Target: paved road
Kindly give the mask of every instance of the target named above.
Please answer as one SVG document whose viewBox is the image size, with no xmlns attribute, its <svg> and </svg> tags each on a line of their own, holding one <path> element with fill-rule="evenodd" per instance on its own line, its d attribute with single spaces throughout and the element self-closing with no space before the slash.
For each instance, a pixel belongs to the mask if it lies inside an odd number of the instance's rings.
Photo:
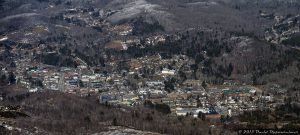
<svg viewBox="0 0 300 135">
<path fill-rule="evenodd" d="M 58 83 L 59 87 L 60 92 L 61 91 L 65 91 L 64 84 L 64 73 L 62 73 L 60 74 L 59 85 Z"/>
</svg>

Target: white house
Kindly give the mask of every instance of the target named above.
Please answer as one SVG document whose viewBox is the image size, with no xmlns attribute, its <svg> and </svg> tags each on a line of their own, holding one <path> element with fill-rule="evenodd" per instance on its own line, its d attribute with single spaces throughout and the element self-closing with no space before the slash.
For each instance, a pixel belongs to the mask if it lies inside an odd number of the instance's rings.
<svg viewBox="0 0 300 135">
<path fill-rule="evenodd" d="M 175 70 L 172 70 L 165 68 L 162 70 L 162 74 L 169 75 L 175 75 Z"/>
</svg>

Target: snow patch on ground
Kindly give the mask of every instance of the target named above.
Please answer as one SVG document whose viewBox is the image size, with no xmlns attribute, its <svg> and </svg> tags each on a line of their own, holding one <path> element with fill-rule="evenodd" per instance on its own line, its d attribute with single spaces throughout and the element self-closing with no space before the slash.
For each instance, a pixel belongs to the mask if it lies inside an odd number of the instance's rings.
<svg viewBox="0 0 300 135">
<path fill-rule="evenodd" d="M 192 6 L 210 6 L 217 5 L 217 3 L 212 1 L 213 2 L 198 2 L 188 3 L 185 5 Z"/>
<path fill-rule="evenodd" d="M 112 126 L 114 127 L 109 127 L 109 131 L 98 133 L 92 135 L 160 135 L 162 134 L 155 133 L 144 131 L 137 130 L 133 129 L 126 128 L 117 126 Z"/>
<path fill-rule="evenodd" d="M 0 20 L 1 21 L 5 21 L 17 18 L 23 17 L 27 17 L 36 16 L 40 14 L 34 13 L 21 13 L 23 14 L 19 14 L 5 17 L 1 19 Z"/>
<path fill-rule="evenodd" d="M 118 10 L 117 12 L 112 15 L 108 17 L 108 20 L 115 23 L 126 19 L 129 19 L 137 17 L 140 15 L 146 15 L 150 16 L 154 18 L 160 18 L 156 20 L 158 20 L 161 18 L 168 18 L 172 16 L 171 14 L 164 11 L 163 11 L 161 6 L 156 4 L 152 4 L 148 2 L 145 0 L 115 0 L 108 5 L 111 7 L 116 9 L 114 10 Z"/>
</svg>

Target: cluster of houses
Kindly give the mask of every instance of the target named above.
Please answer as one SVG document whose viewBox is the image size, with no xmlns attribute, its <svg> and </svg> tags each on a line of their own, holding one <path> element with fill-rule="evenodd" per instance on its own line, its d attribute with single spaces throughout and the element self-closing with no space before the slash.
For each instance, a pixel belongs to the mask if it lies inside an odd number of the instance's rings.
<svg viewBox="0 0 300 135">
<path fill-rule="evenodd" d="M 178 86 L 174 92 L 169 93 L 164 90 L 164 85 L 165 85 L 163 81 L 147 81 L 143 84 L 135 91 L 128 92 L 126 93 L 122 92 L 118 92 L 102 93 L 99 97 L 100 103 L 124 105 L 132 106 L 141 105 L 145 100 L 150 101 L 156 104 L 165 104 L 169 106 L 173 115 L 182 116 L 203 117 L 206 119 L 215 121 L 219 120 L 223 117 L 230 117 L 238 115 L 245 111 L 249 111 L 253 110 L 270 108 L 274 102 L 274 97 L 271 95 L 262 95 L 260 89 L 252 86 L 242 85 L 235 85 L 229 84 L 215 87 L 211 86 L 205 89 L 201 85 L 201 80 L 187 80 L 182 86 Z M 198 116 L 203 115 L 205 116 Z"/>
<path fill-rule="evenodd" d="M 117 25 L 111 28 L 111 32 L 112 31 L 118 34 L 118 35 L 125 36 L 126 36 L 132 33 L 133 29 L 134 28 L 130 25 L 128 24 L 125 24 L 121 25 Z"/>
<path fill-rule="evenodd" d="M 224 116 L 231 117 L 247 111 L 274 107 L 277 99 L 271 94 L 263 94 L 259 88 L 242 84 L 236 80 L 225 80 L 223 85 L 210 85 L 204 88 L 202 85 L 203 80 L 186 79 L 181 85 L 174 85 L 174 91 L 166 91 L 166 80 L 170 78 L 178 76 L 178 69 L 189 70 L 189 68 L 183 68 L 194 62 L 189 61 L 187 57 L 183 55 L 173 56 L 166 59 L 162 53 L 157 55 L 144 57 L 130 60 L 125 62 L 129 66 L 128 70 L 116 71 L 108 72 L 107 74 L 95 72 L 95 68 L 87 68 L 84 63 L 76 68 L 56 67 L 44 65 L 38 65 L 28 60 L 24 59 L 16 62 L 18 70 L 16 74 L 18 82 L 29 89 L 29 92 L 37 92 L 46 89 L 60 91 L 72 94 L 77 94 L 83 96 L 89 94 L 93 94 L 98 95 L 99 102 L 103 104 L 117 105 L 134 106 L 143 105 L 146 100 L 156 104 L 164 104 L 170 107 L 172 115 L 181 116 L 203 117 L 212 120 L 219 120 Z M 148 72 L 152 74 L 150 77 L 141 77 Z M 280 92 L 279 87 L 274 86 L 270 88 Z M 111 62 L 107 64 L 115 67 L 118 63 Z M 129 85 L 134 82 L 135 88 Z"/>
<path fill-rule="evenodd" d="M 164 35 L 159 35 L 155 36 L 149 37 L 144 40 L 146 40 L 146 44 L 149 45 L 156 45 L 160 43 L 164 43 L 166 39 Z"/>
<path fill-rule="evenodd" d="M 260 103 L 267 103 L 264 107 L 268 107 L 267 104 L 273 101 L 271 95 L 267 96 L 261 95 L 261 91 L 255 87 L 251 86 L 242 85 L 238 86 L 231 84 L 223 85 L 219 87 L 213 87 L 211 86 L 205 89 L 201 85 L 202 81 L 198 80 L 187 80 L 180 86 L 176 87 L 175 91 L 169 93 L 164 89 L 165 83 L 161 80 L 150 80 L 143 82 L 139 83 L 137 90 L 112 90 L 108 92 L 101 93 L 99 96 L 100 103 L 107 104 L 120 105 L 135 106 L 143 104 L 144 101 L 150 101 L 156 104 L 165 104 L 169 106 L 173 115 L 182 116 L 186 116 L 187 115 L 195 117 L 200 117 L 199 114 L 203 114 L 206 119 L 215 120 L 220 120 L 222 116 L 230 117 L 236 115 L 238 115 L 244 111 L 254 110 L 259 109 Z"/>
<path fill-rule="evenodd" d="M 133 106 L 139 104 L 140 99 L 137 95 L 132 92 L 105 92 L 103 93 L 99 96 L 99 102 L 103 104 L 122 105 L 131 106 Z"/>
</svg>

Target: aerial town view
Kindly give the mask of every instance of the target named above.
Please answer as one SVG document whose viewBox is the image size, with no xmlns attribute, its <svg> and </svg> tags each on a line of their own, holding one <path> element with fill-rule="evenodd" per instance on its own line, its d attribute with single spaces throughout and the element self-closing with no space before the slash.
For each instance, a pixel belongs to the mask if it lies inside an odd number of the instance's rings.
<svg viewBox="0 0 300 135">
<path fill-rule="evenodd" d="M 56 135 L 196 135 L 273 135 L 300 135 L 300 1 L 296 0 L 0 0 L 0 135 L 33 135 L 37 134 Z"/>
</svg>

